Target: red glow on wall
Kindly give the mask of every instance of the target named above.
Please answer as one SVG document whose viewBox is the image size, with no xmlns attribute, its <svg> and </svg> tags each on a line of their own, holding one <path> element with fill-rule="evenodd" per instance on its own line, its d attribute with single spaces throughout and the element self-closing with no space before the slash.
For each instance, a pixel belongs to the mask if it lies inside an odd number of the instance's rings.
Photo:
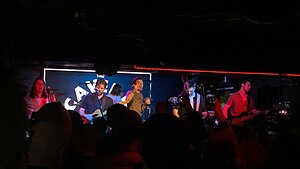
<svg viewBox="0 0 300 169">
<path fill-rule="evenodd" d="M 274 76 L 283 76 L 296 77 L 300 77 L 300 74 L 285 74 L 279 73 L 261 72 L 243 72 L 229 71 L 211 70 L 192 69 L 187 69 L 169 68 L 162 68 L 150 67 L 146 67 L 134 65 L 134 69 L 136 70 L 151 71 L 156 71 L 173 72 L 177 72 L 194 73 L 204 73 L 221 74 L 231 74 L 248 75 L 257 75 Z"/>
</svg>

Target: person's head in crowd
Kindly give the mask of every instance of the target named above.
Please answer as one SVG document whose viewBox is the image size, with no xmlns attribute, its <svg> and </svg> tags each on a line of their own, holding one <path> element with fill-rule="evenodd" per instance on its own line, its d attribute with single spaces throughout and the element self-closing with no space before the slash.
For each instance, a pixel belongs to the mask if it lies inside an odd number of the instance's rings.
<svg viewBox="0 0 300 169">
<path fill-rule="evenodd" d="M 84 121 L 78 112 L 74 110 L 69 110 L 67 111 L 71 114 L 70 115 L 72 122 L 73 127 L 82 127 L 84 123 Z"/>
<path fill-rule="evenodd" d="M 122 104 L 115 104 L 111 106 L 107 109 L 107 125 L 112 128 L 114 127 L 119 120 L 123 120 L 118 118 L 121 117 L 117 114 L 121 114 L 127 111 L 129 111 L 129 108 Z"/>
<path fill-rule="evenodd" d="M 47 120 L 48 121 L 52 121 L 64 123 L 68 122 L 72 120 L 71 118 L 71 114 L 65 108 L 62 104 L 61 102 L 51 102 L 42 107 L 41 108 L 38 112 L 34 112 L 33 115 L 34 116 L 36 117 L 36 122 Z"/>
<path fill-rule="evenodd" d="M 143 124 L 140 140 L 140 151 L 142 156 L 144 160 L 144 164 L 150 169 L 156 169 L 171 168 L 182 169 L 189 168 L 189 157 L 191 142 L 190 136 L 190 132 L 186 122 L 182 119 L 176 117 L 171 114 L 161 113 L 163 114 L 154 114 L 149 117 Z"/>
<path fill-rule="evenodd" d="M 119 141 L 121 140 L 120 144 L 123 145 L 127 145 L 137 140 L 140 134 L 142 126 L 142 120 L 137 112 L 133 110 L 129 110 L 122 113 L 117 113 L 115 117 L 116 121 L 116 123 L 112 129 L 112 131 L 116 134 L 117 138 Z"/>
<path fill-rule="evenodd" d="M 155 113 L 161 114 L 162 113 L 169 113 L 169 115 L 172 111 L 171 103 L 167 101 L 162 101 L 158 102 L 155 106 Z"/>
<path fill-rule="evenodd" d="M 107 131 L 107 127 L 108 128 L 106 119 L 103 117 L 97 117 L 93 120 L 93 124 L 100 133 L 104 133 Z"/>
</svg>

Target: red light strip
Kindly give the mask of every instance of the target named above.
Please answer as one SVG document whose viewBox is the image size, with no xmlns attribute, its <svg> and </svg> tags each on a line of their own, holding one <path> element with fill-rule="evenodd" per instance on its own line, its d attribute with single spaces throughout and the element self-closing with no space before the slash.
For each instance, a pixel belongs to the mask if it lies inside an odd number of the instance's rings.
<svg viewBox="0 0 300 169">
<path fill-rule="evenodd" d="M 300 77 L 300 74 L 284 74 L 276 73 L 258 72 L 237 72 L 227 71 L 209 70 L 204 70 L 186 69 L 168 68 L 161 68 L 149 67 L 145 67 L 134 65 L 134 69 L 138 70 L 155 71 L 162 71 L 175 72 L 179 72 L 196 73 L 206 73 L 223 74 L 235 74 L 252 75 L 258 75 L 275 76 L 281 76 Z"/>
</svg>

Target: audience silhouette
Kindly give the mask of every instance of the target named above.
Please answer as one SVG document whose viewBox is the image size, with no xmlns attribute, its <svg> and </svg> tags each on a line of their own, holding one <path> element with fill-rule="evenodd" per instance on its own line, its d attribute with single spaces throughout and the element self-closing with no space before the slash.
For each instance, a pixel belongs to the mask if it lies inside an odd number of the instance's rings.
<svg viewBox="0 0 300 169">
<path fill-rule="evenodd" d="M 174 115 L 165 113 L 160 114 L 154 114 L 149 117 L 143 124 L 140 140 L 140 152 L 143 158 L 143 163 L 139 163 L 135 165 L 135 169 L 147 168 L 152 169 L 188 169 L 192 167 L 191 156 L 191 139 L 190 130 L 188 124 L 183 119 L 175 117 Z"/>
<path fill-rule="evenodd" d="M 24 104 L 25 88 L 18 79 L 18 73 L 14 69 L 6 67 L 2 65 L 0 69 L 1 76 L 0 80 L 0 84 L 1 94 L 7 97 L 1 97 L 0 106 L 1 107 L 0 114 L 1 115 L 0 122 L 0 169 L 25 169 L 26 167 L 25 148 L 26 150 L 26 132 L 29 126 L 29 122 L 25 112 Z"/>
<path fill-rule="evenodd" d="M 48 169 L 64 169 L 66 166 L 66 162 L 70 144 L 72 132 L 72 123 L 70 114 L 63 106 L 60 102 L 52 102 L 45 105 L 36 113 L 35 120 L 31 127 L 33 134 L 31 140 L 31 144 L 28 151 L 27 155 L 27 164 L 28 168 L 36 167 L 40 167 Z"/>
<path fill-rule="evenodd" d="M 132 169 L 134 165 L 142 160 L 142 158 L 138 150 L 138 139 L 141 131 L 142 125 L 142 120 L 137 112 L 133 110 L 130 110 L 125 106 L 121 104 L 113 104 L 107 111 L 108 123 L 111 129 L 107 131 L 100 141 L 100 145 L 98 148 L 97 155 L 98 155 L 94 162 L 88 167 L 91 169 L 99 169 L 97 168 L 106 169 Z"/>
</svg>

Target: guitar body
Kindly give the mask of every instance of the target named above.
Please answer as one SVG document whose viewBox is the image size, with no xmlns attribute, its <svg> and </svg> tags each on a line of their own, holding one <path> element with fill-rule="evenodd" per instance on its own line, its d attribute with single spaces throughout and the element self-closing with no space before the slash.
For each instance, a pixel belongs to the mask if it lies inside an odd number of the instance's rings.
<svg viewBox="0 0 300 169">
<path fill-rule="evenodd" d="M 286 113 L 284 114 L 288 114 L 286 110 L 284 109 L 283 105 L 279 105 L 281 104 L 277 105 L 274 105 L 271 109 L 259 111 L 260 112 L 253 114 L 255 113 L 249 114 L 247 113 L 249 112 L 243 112 L 238 116 L 233 116 L 229 117 L 229 123 L 232 125 L 242 126 L 245 123 L 243 122 L 249 121 L 253 119 L 258 116 L 266 115 L 271 112 L 280 110 L 284 112 Z"/>
<path fill-rule="evenodd" d="M 82 116 L 83 122 L 85 124 L 93 124 L 93 120 L 98 117 L 104 117 L 106 120 L 106 112 L 105 110 L 102 114 L 100 110 L 101 109 L 97 109 L 91 114 L 86 114 L 91 117 L 92 117 L 92 120 L 88 120 L 87 118 Z"/>
<path fill-rule="evenodd" d="M 249 114 L 246 112 L 241 113 L 239 116 L 237 116 L 231 117 L 230 124 L 233 125 L 241 126 L 245 123 L 243 122 L 249 121 L 255 118 L 256 117 L 263 115 L 265 115 L 270 111 L 268 110 L 264 111 L 261 111 L 257 113 L 253 114 Z"/>
</svg>

